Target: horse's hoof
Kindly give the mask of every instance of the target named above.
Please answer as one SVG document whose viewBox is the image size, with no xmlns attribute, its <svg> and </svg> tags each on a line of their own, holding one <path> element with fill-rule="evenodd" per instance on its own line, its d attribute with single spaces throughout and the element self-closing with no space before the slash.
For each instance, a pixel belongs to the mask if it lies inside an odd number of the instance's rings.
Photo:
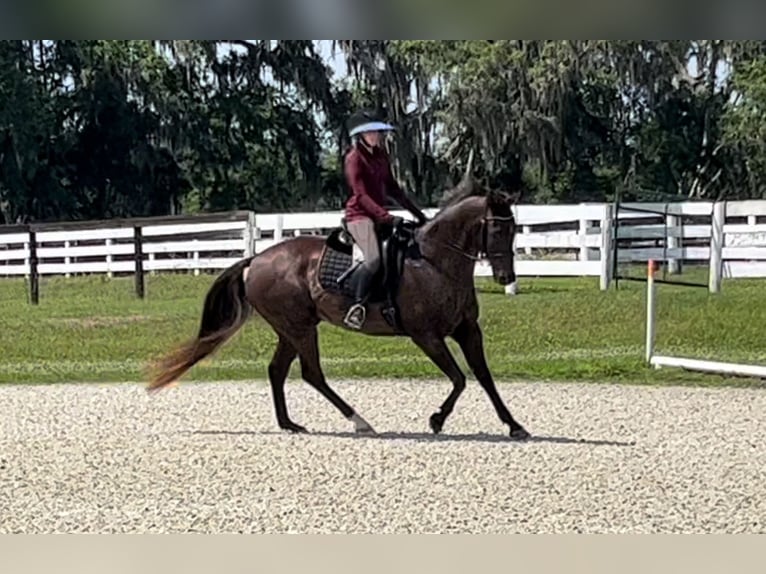
<svg viewBox="0 0 766 574">
<path fill-rule="evenodd" d="M 521 427 L 510 431 L 510 439 L 518 441 L 523 441 L 528 440 L 531 436 L 529 432 Z"/>
<path fill-rule="evenodd" d="M 370 424 L 357 413 L 354 413 L 350 418 L 354 423 L 355 427 L 355 431 L 357 434 L 364 435 L 372 436 L 377 434 Z"/>
<path fill-rule="evenodd" d="M 443 427 L 443 421 L 438 413 L 434 413 L 429 419 L 429 424 L 434 434 L 439 434 Z"/>
<path fill-rule="evenodd" d="M 308 434 L 308 430 L 304 427 L 300 425 L 293 423 L 286 423 L 279 426 L 284 430 L 294 434 Z"/>
</svg>

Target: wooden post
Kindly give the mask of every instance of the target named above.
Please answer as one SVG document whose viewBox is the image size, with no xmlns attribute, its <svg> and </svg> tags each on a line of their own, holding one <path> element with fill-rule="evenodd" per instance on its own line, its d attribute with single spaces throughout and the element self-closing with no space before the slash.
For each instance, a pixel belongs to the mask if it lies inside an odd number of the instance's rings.
<svg viewBox="0 0 766 574">
<path fill-rule="evenodd" d="M 721 289 L 723 266 L 722 258 L 723 238 L 723 232 L 726 210 L 726 202 L 716 202 L 713 206 L 711 230 L 709 269 L 709 291 L 713 293 L 718 293 Z"/>
<path fill-rule="evenodd" d="M 243 257 L 249 257 L 255 255 L 255 241 L 256 225 L 255 212 L 249 212 L 248 215 L 247 224 L 243 232 L 243 243 L 244 241 Z"/>
<path fill-rule="evenodd" d="M 136 294 L 140 299 L 144 299 L 145 293 L 143 262 L 142 235 L 141 227 L 135 225 L 134 230 L 134 250 L 135 272 L 135 288 Z"/>
<path fill-rule="evenodd" d="M 522 233 L 523 235 L 527 235 L 531 234 L 532 230 L 531 226 L 529 225 L 524 225 L 522 228 Z M 532 255 L 532 249 L 530 246 L 526 246 L 525 245 L 524 250 L 525 255 L 530 256 Z"/>
<path fill-rule="evenodd" d="M 580 217 L 578 233 L 580 242 L 579 255 L 579 261 L 586 262 L 589 260 L 589 250 L 586 244 L 587 240 L 588 230 L 590 226 L 590 222 L 585 217 L 584 213 L 586 209 L 585 204 L 580 204 L 580 207 L 583 212 Z"/>
<path fill-rule="evenodd" d="M 107 277 L 112 278 L 113 276 L 112 268 L 113 258 L 111 251 L 111 247 L 113 243 L 113 239 L 105 239 L 105 245 L 107 252 L 106 258 L 107 268 Z"/>
<path fill-rule="evenodd" d="M 256 255 L 258 252 L 258 244 L 263 238 L 262 230 L 258 224 L 258 217 L 254 213 L 253 219 L 252 246 L 252 250 L 251 255 Z"/>
<path fill-rule="evenodd" d="M 69 267 L 72 262 L 72 258 L 70 256 L 66 256 L 64 259 L 66 272 L 65 273 L 65 277 L 69 278 L 70 276 L 71 278 L 71 272 L 69 271 Z M 64 242 L 64 246 L 65 250 L 69 250 L 71 246 L 71 242 L 69 240 L 65 240 Z"/>
<path fill-rule="evenodd" d="M 30 288 L 30 301 L 32 305 L 39 305 L 39 280 L 38 265 L 36 232 L 30 229 L 29 234 L 29 266 Z"/>
<path fill-rule="evenodd" d="M 612 280 L 613 252 L 614 247 L 613 242 L 613 219 L 615 216 L 612 204 L 608 204 L 604 206 L 604 214 L 600 222 L 601 230 L 601 238 L 600 261 L 601 265 L 600 276 L 600 290 L 604 291 L 608 290 Z"/>
<path fill-rule="evenodd" d="M 513 282 L 505 286 L 504 290 L 505 290 L 506 295 L 513 296 L 517 295 L 518 291 L 518 275 Z M 517 245 L 516 242 L 519 234 L 514 234 L 512 248 L 514 255 L 513 266 L 514 264 L 514 274 L 515 276 L 516 263 L 517 261 L 516 256 L 518 253 Z"/>
<path fill-rule="evenodd" d="M 192 242 L 194 250 L 193 253 L 193 276 L 200 276 L 200 257 L 198 245 L 199 241 L 198 239 L 194 239 Z"/>
<path fill-rule="evenodd" d="M 683 229 L 679 224 L 681 220 L 680 216 L 674 215 L 667 215 L 667 225 L 668 235 L 666 239 L 668 243 L 667 242 L 668 251 L 677 250 L 681 245 L 681 237 L 675 234 L 678 233 Z M 668 261 L 668 274 L 679 274 L 681 271 L 682 258 L 677 258 L 673 256 L 669 256 Z"/>
</svg>

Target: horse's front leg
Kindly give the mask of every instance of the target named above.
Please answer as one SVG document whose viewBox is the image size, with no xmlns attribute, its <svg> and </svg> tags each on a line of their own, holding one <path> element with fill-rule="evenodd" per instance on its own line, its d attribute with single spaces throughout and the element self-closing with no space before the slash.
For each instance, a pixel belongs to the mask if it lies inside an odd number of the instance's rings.
<svg viewBox="0 0 766 574">
<path fill-rule="evenodd" d="M 499 394 L 487 363 L 483 346 L 483 337 L 481 329 L 477 321 L 472 319 L 466 319 L 459 326 L 451 337 L 459 344 L 468 364 L 492 403 L 501 421 L 508 425 L 510 429 L 510 437 L 515 440 L 526 440 L 531 436 L 512 416 Z"/>
</svg>

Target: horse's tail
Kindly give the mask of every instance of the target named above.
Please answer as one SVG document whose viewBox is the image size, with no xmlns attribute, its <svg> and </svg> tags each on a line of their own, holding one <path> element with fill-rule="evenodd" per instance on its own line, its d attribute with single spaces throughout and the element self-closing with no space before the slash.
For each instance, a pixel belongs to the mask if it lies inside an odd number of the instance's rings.
<svg viewBox="0 0 766 574">
<path fill-rule="evenodd" d="M 199 331 L 197 337 L 187 342 L 158 361 L 154 365 L 154 373 L 147 387 L 148 392 L 156 391 L 174 382 L 198 362 L 212 353 L 238 331 L 250 316 L 252 309 L 246 299 L 243 273 L 254 257 L 248 257 L 229 267 L 214 281 L 205 298 Z"/>
</svg>

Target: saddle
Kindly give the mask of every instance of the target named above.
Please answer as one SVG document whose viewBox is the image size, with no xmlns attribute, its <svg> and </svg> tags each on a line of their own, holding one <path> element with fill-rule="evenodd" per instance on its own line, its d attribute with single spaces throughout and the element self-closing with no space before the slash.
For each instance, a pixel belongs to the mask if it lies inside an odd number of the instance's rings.
<svg viewBox="0 0 766 574">
<path fill-rule="evenodd" d="M 413 222 L 403 221 L 401 225 L 396 226 L 384 225 L 375 225 L 381 257 L 381 265 L 373 279 L 367 302 L 372 303 L 383 303 L 382 313 L 388 324 L 398 332 L 403 332 L 400 313 L 396 302 L 405 260 L 410 259 L 419 259 L 421 256 L 418 243 L 415 239 L 415 228 Z M 353 298 L 353 276 L 360 263 L 354 264 L 352 257 L 354 242 L 343 217 L 340 226 L 332 230 L 327 237 L 319 266 L 319 282 L 324 289 L 344 295 L 350 305 Z"/>
</svg>

